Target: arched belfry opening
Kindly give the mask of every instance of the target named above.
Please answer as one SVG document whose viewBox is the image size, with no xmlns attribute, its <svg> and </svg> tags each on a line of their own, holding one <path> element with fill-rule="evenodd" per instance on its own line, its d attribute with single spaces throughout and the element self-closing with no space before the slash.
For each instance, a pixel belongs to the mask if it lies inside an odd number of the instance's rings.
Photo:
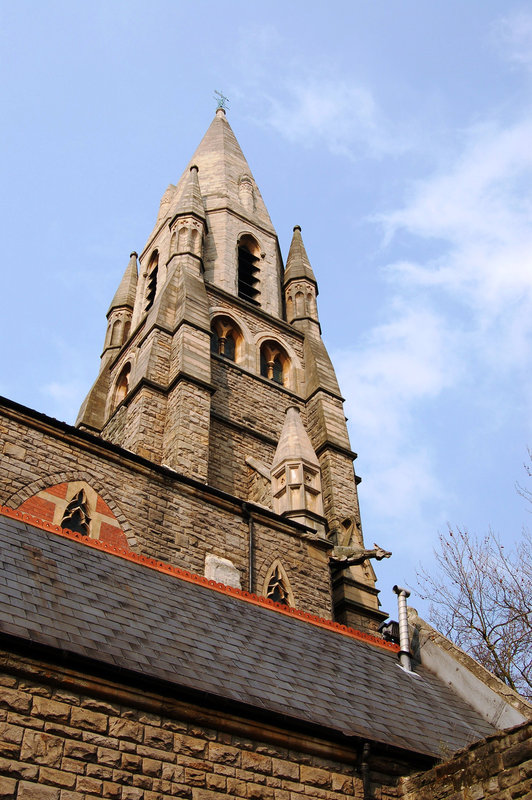
<svg viewBox="0 0 532 800">
<path fill-rule="evenodd" d="M 146 282 L 145 303 L 145 311 L 148 311 L 153 305 L 155 299 L 157 288 L 158 267 L 159 257 L 157 249 L 152 255 L 148 266 Z"/>
<path fill-rule="evenodd" d="M 256 240 L 251 235 L 247 234 L 240 238 L 238 245 L 238 296 L 247 301 L 260 306 L 260 249 Z"/>
</svg>

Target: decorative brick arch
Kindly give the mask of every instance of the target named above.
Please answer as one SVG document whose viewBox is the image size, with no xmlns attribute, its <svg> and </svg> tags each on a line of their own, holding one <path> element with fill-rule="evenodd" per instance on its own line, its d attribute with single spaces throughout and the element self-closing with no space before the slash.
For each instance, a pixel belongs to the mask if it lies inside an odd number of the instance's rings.
<svg viewBox="0 0 532 800">
<path fill-rule="evenodd" d="M 137 540 L 124 514 L 105 488 L 89 474 L 83 471 L 74 471 L 49 474 L 32 482 L 9 497 L 6 502 L 7 506 L 33 515 L 45 521 L 60 524 L 54 518 L 59 512 L 54 506 L 64 509 L 69 498 L 69 486 L 72 490 L 72 484 L 84 484 L 94 496 L 92 505 L 97 516 L 99 533 L 98 538 L 120 547 L 136 547 Z"/>
</svg>

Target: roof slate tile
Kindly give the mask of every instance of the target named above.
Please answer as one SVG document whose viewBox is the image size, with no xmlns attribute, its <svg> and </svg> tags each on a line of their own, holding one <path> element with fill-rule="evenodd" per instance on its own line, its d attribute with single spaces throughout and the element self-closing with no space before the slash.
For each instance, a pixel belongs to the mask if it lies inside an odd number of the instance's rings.
<svg viewBox="0 0 532 800">
<path fill-rule="evenodd" d="M 416 679 L 398 667 L 396 654 L 332 630 L 215 591 L 38 528 L 19 520 L 0 516 L 0 562 L 6 571 L 9 589 L 0 593 L 1 631 L 87 657 L 183 688 L 194 689 L 298 720 L 309 722 L 352 736 L 360 736 L 435 756 L 454 751 L 493 732 L 493 727 L 433 675 L 419 666 Z"/>
</svg>

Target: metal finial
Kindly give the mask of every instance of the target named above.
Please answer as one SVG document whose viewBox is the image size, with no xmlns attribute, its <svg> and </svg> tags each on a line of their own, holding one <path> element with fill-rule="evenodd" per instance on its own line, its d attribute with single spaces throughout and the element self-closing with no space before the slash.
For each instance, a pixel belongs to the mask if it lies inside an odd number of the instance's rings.
<svg viewBox="0 0 532 800">
<path fill-rule="evenodd" d="M 225 96 L 221 91 L 215 90 L 214 93 L 215 97 L 214 98 L 217 103 L 217 109 L 222 109 L 224 110 L 228 108 L 229 98 Z"/>
</svg>

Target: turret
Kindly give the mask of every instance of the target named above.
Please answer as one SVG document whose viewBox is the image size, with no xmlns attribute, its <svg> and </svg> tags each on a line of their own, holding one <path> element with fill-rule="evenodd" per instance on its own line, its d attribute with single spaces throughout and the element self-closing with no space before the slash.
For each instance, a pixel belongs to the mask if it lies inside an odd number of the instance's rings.
<svg viewBox="0 0 532 800">
<path fill-rule="evenodd" d="M 316 529 L 321 535 L 325 535 L 325 521 L 323 513 L 321 478 L 319 461 L 301 420 L 299 408 L 293 405 L 287 408 L 285 420 L 271 467 L 273 510 Z"/>
<path fill-rule="evenodd" d="M 127 339 L 130 333 L 132 316 L 136 295 L 138 279 L 137 264 L 137 252 L 132 252 L 124 274 L 107 312 L 108 326 L 101 361 L 106 362 L 116 354 Z"/>
<path fill-rule="evenodd" d="M 101 431 L 106 419 L 106 409 L 109 397 L 111 376 L 109 366 L 119 353 L 130 334 L 138 280 L 137 265 L 137 252 L 132 252 L 127 266 L 107 313 L 108 324 L 101 359 L 99 375 L 85 399 L 78 414 L 76 425 L 92 431 Z"/>
<path fill-rule="evenodd" d="M 203 255 L 203 238 L 205 227 L 205 214 L 198 177 L 198 165 L 192 165 L 189 170 L 188 180 L 174 210 L 173 216 L 169 224 L 171 233 L 170 258 L 174 255 L 190 254 L 201 262 Z"/>
<path fill-rule="evenodd" d="M 287 321 L 296 327 L 301 328 L 301 322 L 309 321 L 316 324 L 319 334 L 319 323 L 316 299 L 318 292 L 317 283 L 304 246 L 301 234 L 301 227 L 297 225 L 293 230 L 293 236 L 287 260 L 284 276 L 284 285 Z M 308 325 L 304 327 L 308 330 Z"/>
</svg>

